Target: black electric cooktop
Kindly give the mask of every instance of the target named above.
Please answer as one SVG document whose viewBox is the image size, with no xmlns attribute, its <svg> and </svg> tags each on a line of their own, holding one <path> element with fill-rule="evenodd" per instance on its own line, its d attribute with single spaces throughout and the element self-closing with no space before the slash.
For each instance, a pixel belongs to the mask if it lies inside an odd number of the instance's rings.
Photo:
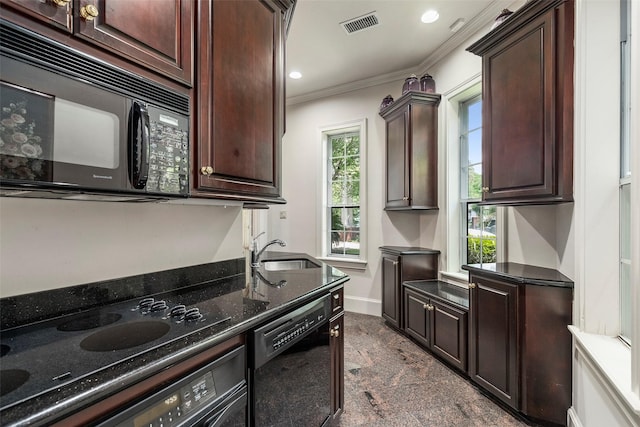
<svg viewBox="0 0 640 427">
<path fill-rule="evenodd" d="M 132 276 L 34 293 L 0 298 L 0 416 L 6 425 L 42 424 L 78 409 L 151 375 L 173 363 L 196 354 L 209 347 L 258 325 L 347 280 L 349 276 L 326 264 L 313 259 L 316 268 L 288 271 L 262 271 L 259 275 L 245 274 L 245 258 L 230 260 Z M 297 259 L 306 255 L 281 252 L 268 252 L 264 255 L 278 260 Z"/>
<path fill-rule="evenodd" d="M 0 387 L 1 409 L 23 399 L 32 397 L 36 394 L 88 375 L 112 364 L 159 346 L 231 320 L 231 316 L 216 305 L 216 299 L 222 290 L 220 286 L 203 285 L 181 289 L 148 297 L 134 299 L 89 310 L 78 314 L 65 316 L 2 332 L 0 339 L 1 351 Z M 225 289 L 233 291 L 243 288 L 245 280 L 243 276 L 225 281 Z"/>
</svg>

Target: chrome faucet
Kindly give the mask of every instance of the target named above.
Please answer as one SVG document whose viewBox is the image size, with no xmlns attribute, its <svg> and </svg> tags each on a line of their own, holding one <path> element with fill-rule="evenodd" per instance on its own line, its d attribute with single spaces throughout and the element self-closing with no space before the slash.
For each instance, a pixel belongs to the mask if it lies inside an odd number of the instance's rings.
<svg viewBox="0 0 640 427">
<path fill-rule="evenodd" d="M 257 240 L 261 235 L 265 233 L 264 231 L 253 238 L 251 246 L 251 262 L 250 264 L 252 268 L 258 268 L 260 265 L 260 258 L 263 252 L 270 246 L 274 244 L 278 244 L 282 247 L 286 247 L 286 243 L 283 240 L 277 239 L 272 240 L 265 244 L 265 245 L 262 249 L 258 251 L 258 247 Z"/>
</svg>

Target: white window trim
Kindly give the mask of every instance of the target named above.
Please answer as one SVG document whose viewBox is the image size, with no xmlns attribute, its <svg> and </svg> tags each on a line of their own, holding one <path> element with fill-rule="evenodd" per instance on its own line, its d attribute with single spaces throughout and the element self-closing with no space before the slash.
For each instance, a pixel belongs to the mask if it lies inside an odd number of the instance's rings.
<svg viewBox="0 0 640 427">
<path fill-rule="evenodd" d="M 319 237 L 317 247 L 317 254 L 316 258 L 336 267 L 341 268 L 359 270 L 365 270 L 367 263 L 367 243 L 368 239 L 367 216 L 367 142 L 367 118 L 361 118 L 345 122 L 318 127 L 318 137 L 321 141 L 320 147 L 322 151 L 320 157 L 322 161 L 322 178 L 319 182 L 319 192 L 321 211 L 318 216 L 317 231 Z M 328 224 L 326 195 L 328 190 L 327 185 L 328 139 L 329 135 L 346 132 L 358 130 L 360 134 L 360 253 L 359 258 L 333 257 L 327 256 L 328 248 L 325 239 Z"/>
<path fill-rule="evenodd" d="M 468 281 L 468 272 L 461 269 L 462 240 L 460 234 L 460 220 L 461 216 L 459 163 L 460 159 L 459 128 L 459 103 L 481 92 L 481 73 L 478 73 L 466 81 L 442 94 L 444 102 L 442 104 L 439 127 L 441 131 L 439 136 L 440 140 L 445 141 L 444 150 L 446 168 L 443 176 L 446 192 L 446 205 L 441 211 L 446 219 L 445 224 L 445 232 L 447 243 L 447 249 L 442 255 L 444 269 L 441 273 L 441 278 L 455 284 L 459 284 L 464 280 Z M 496 248 L 498 261 L 506 261 L 506 232 L 506 207 L 497 207 L 496 218 L 497 225 L 496 234 L 498 238 Z"/>
<path fill-rule="evenodd" d="M 607 26 L 598 13 L 589 10 L 592 3 L 585 0 L 576 1 L 575 76 L 575 110 L 574 161 L 577 180 L 574 190 L 576 194 L 574 228 L 575 226 L 576 266 L 575 277 L 577 286 L 574 291 L 574 326 L 568 327 L 574 338 L 574 349 L 583 355 L 592 370 L 597 373 L 600 384 L 609 392 L 608 397 L 626 413 L 635 415 L 636 420 L 640 420 L 638 401 L 640 397 L 640 324 L 640 263 L 633 263 L 631 271 L 632 295 L 632 347 L 624 346 L 618 338 L 600 333 L 588 333 L 585 328 L 585 306 L 585 294 L 592 289 L 585 289 L 585 279 L 588 275 L 590 266 L 585 262 L 584 246 L 587 234 L 585 223 L 585 200 L 586 190 L 584 183 L 586 171 L 588 167 L 584 145 L 585 136 L 589 133 L 589 119 L 585 106 L 590 84 L 601 78 L 602 70 L 597 76 L 588 73 L 589 67 L 587 55 L 591 25 L 602 28 Z M 631 259 L 640 259 L 640 192 L 640 174 L 632 171 L 640 171 L 640 125 L 637 120 L 632 120 L 630 128 L 631 184 L 635 191 L 631 191 Z M 637 48 L 632 46 L 630 81 L 632 116 L 640 104 L 640 56 Z M 633 1 L 631 9 L 631 30 L 633 46 L 640 42 L 637 36 L 640 25 L 640 5 Z M 619 313 L 619 307 L 604 305 L 598 309 L 598 313 L 611 313 L 614 309 Z M 599 321 L 606 325 L 606 318 Z M 629 382 L 620 378 L 630 378 Z"/>
</svg>

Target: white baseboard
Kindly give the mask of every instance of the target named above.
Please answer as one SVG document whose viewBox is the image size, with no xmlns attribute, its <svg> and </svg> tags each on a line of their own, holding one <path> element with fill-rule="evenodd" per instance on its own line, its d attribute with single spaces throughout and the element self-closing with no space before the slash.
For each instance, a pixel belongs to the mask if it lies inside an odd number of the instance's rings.
<svg viewBox="0 0 640 427">
<path fill-rule="evenodd" d="M 381 301 L 367 298 L 345 296 L 345 300 L 344 303 L 346 311 L 376 316 L 381 316 Z"/>
<path fill-rule="evenodd" d="M 567 413 L 567 427 L 583 427 L 583 425 L 581 422 L 577 413 L 573 407 L 570 407 Z"/>
</svg>

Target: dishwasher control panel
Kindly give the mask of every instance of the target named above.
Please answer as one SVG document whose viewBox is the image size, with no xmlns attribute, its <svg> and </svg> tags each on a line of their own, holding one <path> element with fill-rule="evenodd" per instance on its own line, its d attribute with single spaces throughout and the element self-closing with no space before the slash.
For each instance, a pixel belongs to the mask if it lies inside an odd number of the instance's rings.
<svg viewBox="0 0 640 427">
<path fill-rule="evenodd" d="M 315 300 L 264 325 L 253 331 L 254 351 L 254 368 L 257 368 L 313 332 L 318 330 L 327 323 L 326 331 L 328 334 L 328 320 L 330 316 L 330 299 L 328 294 Z"/>
</svg>

